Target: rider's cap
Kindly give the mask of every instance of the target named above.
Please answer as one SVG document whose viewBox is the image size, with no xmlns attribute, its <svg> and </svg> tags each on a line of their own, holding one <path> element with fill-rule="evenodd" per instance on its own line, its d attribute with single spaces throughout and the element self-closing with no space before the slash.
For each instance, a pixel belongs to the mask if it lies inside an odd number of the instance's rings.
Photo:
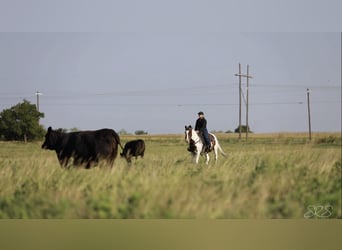
<svg viewBox="0 0 342 250">
<path fill-rule="evenodd" d="M 197 114 L 199 115 L 203 115 L 205 114 L 201 111 Z"/>
</svg>

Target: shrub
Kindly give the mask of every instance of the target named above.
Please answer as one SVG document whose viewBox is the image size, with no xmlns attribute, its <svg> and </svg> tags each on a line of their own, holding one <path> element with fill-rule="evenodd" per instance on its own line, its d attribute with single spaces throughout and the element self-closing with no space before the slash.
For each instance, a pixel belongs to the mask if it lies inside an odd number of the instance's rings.
<svg viewBox="0 0 342 250">
<path fill-rule="evenodd" d="M 137 130 L 136 132 L 135 130 L 135 135 L 147 135 L 148 133 L 148 132 L 141 130 Z"/>
<path fill-rule="evenodd" d="M 247 131 L 247 126 L 245 125 L 241 125 L 241 131 L 242 133 L 246 133 Z M 235 133 L 239 133 L 239 125 L 234 131 Z M 249 125 L 248 127 L 248 131 L 249 133 L 253 133 L 250 129 Z"/>
</svg>

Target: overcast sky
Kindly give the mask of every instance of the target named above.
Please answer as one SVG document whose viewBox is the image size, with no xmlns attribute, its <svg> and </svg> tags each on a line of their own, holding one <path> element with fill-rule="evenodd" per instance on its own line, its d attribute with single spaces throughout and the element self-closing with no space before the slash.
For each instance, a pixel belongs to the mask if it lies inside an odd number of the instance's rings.
<svg viewBox="0 0 342 250">
<path fill-rule="evenodd" d="M 306 98 L 306 89 L 311 88 L 312 130 L 317 131 L 341 131 L 341 34 L 334 24 L 338 19 L 336 9 L 342 5 L 337 1 L 331 1 L 329 7 L 318 3 L 310 5 L 310 12 L 299 23 L 299 17 L 295 16 L 285 22 L 274 17 L 274 23 L 266 21 L 265 16 L 260 15 L 259 26 L 249 33 L 248 23 L 254 27 L 256 14 L 248 7 L 249 20 L 242 22 L 244 32 L 223 28 L 225 22 L 230 23 L 238 14 L 232 10 L 234 1 L 197 1 L 193 0 L 165 5 L 152 1 L 0 1 L 0 110 L 11 107 L 23 99 L 36 103 L 35 91 L 40 91 L 40 111 L 45 113 L 45 118 L 40 121 L 45 127 L 91 129 L 107 127 L 117 130 L 124 129 L 132 133 L 136 130 L 144 130 L 150 133 L 182 133 L 186 124 L 194 124 L 198 111 L 203 111 L 208 121 L 208 130 L 234 130 L 238 124 L 238 79 L 234 74 L 238 73 L 238 64 L 242 63 L 242 71 L 246 74 L 246 65 L 250 64 L 250 73 L 254 78 L 250 80 L 249 99 L 249 123 L 252 130 L 256 132 L 306 131 L 308 126 Z M 266 12 L 271 18 L 274 9 L 286 11 L 276 13 L 285 18 L 294 5 L 290 1 L 289 5 L 271 6 Z M 309 1 L 299 1 L 297 8 L 308 9 Z M 291 31 L 291 27 L 296 32 L 276 32 L 275 22 L 282 31 Z M 232 15 L 224 15 L 225 7 Z M 259 4 L 251 7 L 263 10 Z M 247 92 L 243 81 L 243 93 Z M 243 125 L 245 119 L 243 105 Z"/>
</svg>

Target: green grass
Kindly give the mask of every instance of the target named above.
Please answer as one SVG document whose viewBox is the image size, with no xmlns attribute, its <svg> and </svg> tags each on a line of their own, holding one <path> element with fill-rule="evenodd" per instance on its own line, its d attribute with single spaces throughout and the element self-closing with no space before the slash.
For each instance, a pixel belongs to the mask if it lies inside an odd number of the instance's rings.
<svg viewBox="0 0 342 250">
<path fill-rule="evenodd" d="M 132 167 L 128 167 L 124 159 L 117 158 L 112 169 L 104 166 L 88 170 L 82 169 L 61 170 L 54 152 L 40 149 L 40 143 L 28 143 L 0 142 L 0 218 L 149 218 L 297 218 L 303 218 L 310 205 L 329 205 L 333 207 L 331 218 L 341 218 L 341 136 L 337 134 L 318 134 L 311 143 L 302 134 L 251 135 L 249 141 L 239 143 L 235 135 L 218 134 L 218 138 L 224 151 L 228 154 L 226 158 L 220 156 L 218 162 L 214 163 L 212 153 L 210 165 L 205 165 L 203 156 L 199 165 L 193 164 L 182 135 L 139 136 L 146 142 L 146 154 L 144 159 L 134 160 Z M 122 138 L 123 143 L 136 137 L 127 136 Z"/>
</svg>

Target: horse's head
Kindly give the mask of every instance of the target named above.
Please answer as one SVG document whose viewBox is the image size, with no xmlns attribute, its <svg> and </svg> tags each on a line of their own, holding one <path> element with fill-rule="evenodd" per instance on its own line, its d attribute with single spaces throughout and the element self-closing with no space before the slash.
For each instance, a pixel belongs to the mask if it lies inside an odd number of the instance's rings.
<svg viewBox="0 0 342 250">
<path fill-rule="evenodd" d="M 192 128 L 190 124 L 189 126 L 185 126 L 185 139 L 187 143 L 191 143 L 190 142 L 192 135 Z"/>
</svg>

